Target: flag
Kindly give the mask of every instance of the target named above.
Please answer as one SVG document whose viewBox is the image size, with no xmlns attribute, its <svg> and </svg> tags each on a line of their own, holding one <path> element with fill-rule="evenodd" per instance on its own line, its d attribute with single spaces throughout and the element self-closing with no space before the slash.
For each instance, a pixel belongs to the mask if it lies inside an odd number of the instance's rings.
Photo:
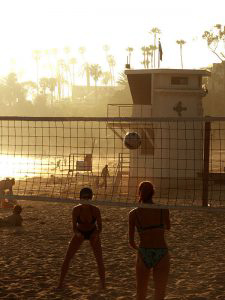
<svg viewBox="0 0 225 300">
<path fill-rule="evenodd" d="M 159 56 L 161 62 L 162 60 L 163 53 L 161 43 L 159 38 L 158 50 L 159 48 Z"/>
</svg>

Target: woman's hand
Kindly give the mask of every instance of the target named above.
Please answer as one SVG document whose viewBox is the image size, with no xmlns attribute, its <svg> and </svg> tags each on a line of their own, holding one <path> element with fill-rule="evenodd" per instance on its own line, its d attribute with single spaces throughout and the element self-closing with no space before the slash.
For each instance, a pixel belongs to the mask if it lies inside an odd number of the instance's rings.
<svg viewBox="0 0 225 300">
<path fill-rule="evenodd" d="M 97 237 L 98 239 L 100 235 L 100 231 L 97 229 L 92 233 L 91 238 L 93 241 L 96 241 Z"/>
<path fill-rule="evenodd" d="M 130 247 L 135 250 L 137 251 L 139 249 L 137 245 L 133 242 L 134 243 L 129 243 Z"/>
</svg>

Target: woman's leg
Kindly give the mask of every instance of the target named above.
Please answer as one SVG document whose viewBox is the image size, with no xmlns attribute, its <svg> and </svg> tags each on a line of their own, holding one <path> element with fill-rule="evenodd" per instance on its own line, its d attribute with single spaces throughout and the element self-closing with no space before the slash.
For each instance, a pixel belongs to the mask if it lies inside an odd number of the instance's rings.
<svg viewBox="0 0 225 300">
<path fill-rule="evenodd" d="M 93 234 L 90 240 L 90 243 L 93 250 L 93 252 L 95 256 L 98 268 L 98 273 L 100 278 L 101 284 L 101 288 L 105 288 L 105 269 L 103 259 L 102 250 L 101 241 L 98 233 L 93 233 Z"/>
<path fill-rule="evenodd" d="M 167 253 L 153 269 L 153 277 L 155 288 L 155 300 L 163 300 L 165 296 L 166 288 L 168 280 L 170 265 L 169 253 Z"/>
<path fill-rule="evenodd" d="M 70 261 L 73 257 L 77 251 L 80 247 L 84 239 L 83 236 L 79 236 L 74 235 L 74 236 L 70 242 L 61 268 L 61 272 L 59 281 L 58 288 L 62 288 L 63 283 L 68 270 Z"/>
<path fill-rule="evenodd" d="M 150 271 L 150 269 L 146 267 L 139 253 L 137 254 L 136 269 L 136 285 L 137 292 L 136 299 L 138 300 L 142 300 L 146 299 L 148 283 L 149 279 Z"/>
</svg>

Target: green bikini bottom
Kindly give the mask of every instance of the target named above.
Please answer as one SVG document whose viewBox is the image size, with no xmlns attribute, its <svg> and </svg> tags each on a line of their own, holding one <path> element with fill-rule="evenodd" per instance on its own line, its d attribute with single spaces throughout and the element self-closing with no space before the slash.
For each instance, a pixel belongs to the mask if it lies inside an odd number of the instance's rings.
<svg viewBox="0 0 225 300">
<path fill-rule="evenodd" d="M 140 255 L 146 267 L 149 268 L 155 267 L 164 256 L 168 253 L 168 249 L 166 248 L 148 248 L 140 247 L 139 250 Z"/>
</svg>

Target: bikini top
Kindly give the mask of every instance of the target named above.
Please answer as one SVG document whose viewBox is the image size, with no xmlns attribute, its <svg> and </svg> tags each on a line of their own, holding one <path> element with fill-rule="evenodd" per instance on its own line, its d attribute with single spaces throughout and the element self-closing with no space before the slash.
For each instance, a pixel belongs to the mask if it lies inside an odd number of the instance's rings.
<svg viewBox="0 0 225 300">
<path fill-rule="evenodd" d="M 144 227 L 142 226 L 137 214 L 137 211 L 135 211 L 135 215 L 138 223 L 138 227 L 137 228 L 139 232 L 145 231 L 146 230 L 159 228 L 163 229 L 164 228 L 163 219 L 163 212 L 161 208 L 160 213 L 160 224 L 149 225 Z"/>
<path fill-rule="evenodd" d="M 90 205 L 91 214 L 92 216 L 92 220 L 90 222 L 81 220 L 81 216 L 80 218 L 81 213 L 82 205 L 80 208 L 80 213 L 78 217 L 77 218 L 77 223 L 80 224 L 95 224 L 96 220 L 96 216 L 95 218 L 92 213 L 93 211 L 92 212 L 92 208 Z"/>
</svg>

